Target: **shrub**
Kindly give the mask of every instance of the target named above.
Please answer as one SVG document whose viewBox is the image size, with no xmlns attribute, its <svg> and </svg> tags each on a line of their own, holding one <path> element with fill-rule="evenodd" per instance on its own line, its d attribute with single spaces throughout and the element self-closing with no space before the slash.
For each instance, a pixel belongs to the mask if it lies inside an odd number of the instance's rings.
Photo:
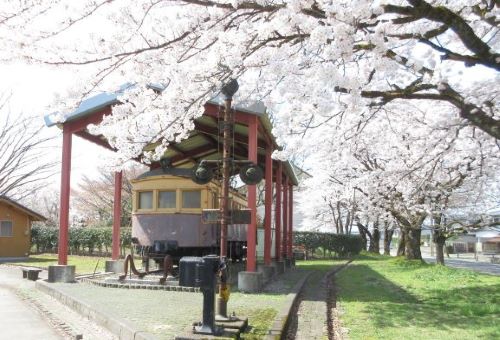
<svg viewBox="0 0 500 340">
<path fill-rule="evenodd" d="M 69 246 L 71 254 L 86 254 L 91 255 L 97 250 L 102 254 L 103 247 L 106 253 L 111 250 L 112 240 L 112 227 L 106 227 L 93 228 L 89 227 L 73 227 L 69 229 Z M 55 252 L 57 249 L 59 228 L 35 225 L 31 229 L 31 241 L 37 252 Z M 131 242 L 131 228 L 121 228 L 121 247 L 123 253 L 123 247 L 129 247 Z"/>
<path fill-rule="evenodd" d="M 363 243 L 361 237 L 357 235 L 349 235 L 328 233 L 312 232 L 294 232 L 294 244 L 304 246 L 309 253 L 314 253 L 316 249 L 321 248 L 335 254 L 338 257 L 347 257 L 359 254 L 363 248 Z"/>
</svg>

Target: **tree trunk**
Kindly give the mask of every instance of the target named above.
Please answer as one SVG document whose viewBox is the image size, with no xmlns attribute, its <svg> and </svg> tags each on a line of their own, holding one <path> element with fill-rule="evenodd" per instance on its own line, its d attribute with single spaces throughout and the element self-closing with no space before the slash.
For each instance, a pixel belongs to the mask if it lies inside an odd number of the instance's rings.
<svg viewBox="0 0 500 340">
<path fill-rule="evenodd" d="M 402 227 L 401 230 L 401 235 L 399 240 L 397 252 L 397 256 L 403 256 L 405 253 L 406 241 L 407 235 L 406 237 L 406 232 Z"/>
<path fill-rule="evenodd" d="M 390 255 L 390 247 L 394 231 L 393 229 L 389 229 L 387 225 L 386 225 L 384 229 L 384 255 Z"/>
<path fill-rule="evenodd" d="M 365 230 L 358 224 L 357 225 L 360 236 L 362 240 L 363 248 L 363 250 L 367 250 L 367 239 Z"/>
<path fill-rule="evenodd" d="M 436 263 L 440 265 L 445 265 L 444 260 L 444 250 L 446 238 L 442 233 L 438 231 L 434 231 L 432 236 L 435 243 L 436 257 Z"/>
<path fill-rule="evenodd" d="M 378 226 L 379 225 L 374 226 L 374 231 L 373 229 L 371 243 L 373 243 L 373 248 L 372 246 L 373 251 L 371 252 L 378 254 L 380 254 L 380 232 Z"/>
<path fill-rule="evenodd" d="M 405 244 L 405 256 L 407 260 L 422 260 L 420 248 L 421 236 L 421 230 L 420 226 L 417 228 L 409 228 L 407 231 L 407 236 Z"/>
</svg>

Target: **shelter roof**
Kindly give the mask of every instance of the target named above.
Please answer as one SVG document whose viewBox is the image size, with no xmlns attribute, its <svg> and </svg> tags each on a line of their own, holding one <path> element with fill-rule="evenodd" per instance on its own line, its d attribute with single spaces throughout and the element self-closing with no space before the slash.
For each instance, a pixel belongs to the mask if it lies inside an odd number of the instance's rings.
<svg viewBox="0 0 500 340">
<path fill-rule="evenodd" d="M 205 104 L 205 113 L 195 120 L 195 127 L 188 137 L 180 142 L 170 142 L 164 157 L 168 159 L 173 168 L 184 168 L 191 167 L 203 159 L 208 160 L 222 159 L 221 151 L 222 135 L 219 128 L 223 110 L 220 99 L 216 97 Z M 71 131 L 81 137 L 111 150 L 116 151 L 103 136 L 96 136 L 89 133 L 86 127 L 89 123 L 98 124 L 104 115 L 111 114 L 111 106 L 120 104 L 119 96 L 127 89 L 136 85 L 128 83 L 121 86 L 117 91 L 102 93 L 84 100 L 75 111 L 62 115 L 58 113 L 49 114 L 44 117 L 47 126 L 55 126 L 71 125 L 80 126 Z M 235 113 L 234 140 L 234 158 L 238 160 L 247 159 L 248 151 L 248 118 L 254 116 L 259 120 L 258 143 L 258 165 L 265 168 L 265 155 L 267 147 L 273 150 L 280 149 L 272 133 L 272 124 L 266 111 L 266 107 L 260 101 L 248 106 L 234 106 Z M 298 180 L 291 162 L 282 162 L 283 170 L 293 185 L 298 185 Z M 165 88 L 159 85 L 152 84 L 148 87 L 160 92 Z M 153 150 L 156 145 L 152 144 L 145 148 L 145 151 Z M 159 168 L 159 162 L 150 165 L 151 169 Z"/>
<path fill-rule="evenodd" d="M 0 195 L 0 203 L 4 203 L 11 206 L 17 210 L 18 210 L 24 213 L 29 216 L 30 216 L 33 221 L 45 221 L 46 219 L 45 217 L 40 214 L 39 214 L 19 203 L 3 195 Z"/>
</svg>

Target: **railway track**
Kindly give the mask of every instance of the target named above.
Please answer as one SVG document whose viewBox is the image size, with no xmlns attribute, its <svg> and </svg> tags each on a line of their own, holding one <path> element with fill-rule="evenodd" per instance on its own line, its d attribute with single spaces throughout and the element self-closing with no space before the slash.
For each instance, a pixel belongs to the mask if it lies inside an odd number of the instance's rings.
<svg viewBox="0 0 500 340">
<path fill-rule="evenodd" d="M 335 266 L 326 273 L 319 271 L 312 274 L 302 288 L 294 305 L 290 311 L 287 328 L 283 334 L 282 339 L 292 340 L 293 339 L 301 340 L 318 339 L 341 340 L 343 338 L 338 318 L 337 303 L 337 292 L 335 284 L 335 274 L 346 267 L 353 260 L 349 260 L 344 265 Z"/>
</svg>

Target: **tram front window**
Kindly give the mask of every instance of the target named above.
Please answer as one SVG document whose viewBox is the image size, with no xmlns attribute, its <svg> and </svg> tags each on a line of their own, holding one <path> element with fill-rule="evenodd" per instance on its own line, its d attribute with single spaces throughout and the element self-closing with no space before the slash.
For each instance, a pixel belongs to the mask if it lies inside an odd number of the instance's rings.
<svg viewBox="0 0 500 340">
<path fill-rule="evenodd" d="M 147 191 L 143 192 L 139 192 L 139 196 L 138 209 L 152 209 L 153 207 L 153 192 L 151 191 Z"/>
<path fill-rule="evenodd" d="M 158 208 L 163 209 L 175 209 L 176 207 L 176 192 L 174 191 L 160 191 L 158 197 L 159 198 L 158 203 Z"/>
<path fill-rule="evenodd" d="M 182 194 L 182 208 L 201 208 L 201 191 L 197 190 L 198 191 L 184 191 Z"/>
</svg>

